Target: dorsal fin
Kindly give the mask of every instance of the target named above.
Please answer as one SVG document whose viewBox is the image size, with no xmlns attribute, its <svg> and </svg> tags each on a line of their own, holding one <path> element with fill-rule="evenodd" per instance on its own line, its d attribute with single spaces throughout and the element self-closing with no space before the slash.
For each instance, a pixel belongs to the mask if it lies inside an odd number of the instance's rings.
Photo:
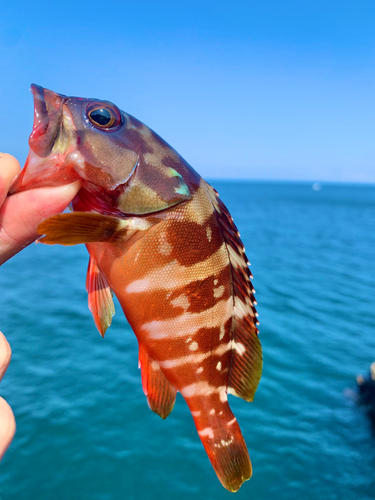
<svg viewBox="0 0 375 500">
<path fill-rule="evenodd" d="M 150 358 L 145 349 L 140 343 L 139 345 L 139 364 L 141 369 L 142 383 L 143 390 L 147 398 L 148 404 L 151 410 L 158 414 L 161 418 L 165 419 L 171 412 L 174 406 L 177 392 L 175 388 L 170 384 L 161 370 L 159 365 L 157 362 Z"/>
<path fill-rule="evenodd" d="M 250 280 L 252 276 L 248 267 L 249 263 L 245 253 L 245 249 L 238 231 L 228 210 L 220 199 L 218 193 L 209 184 L 205 183 L 207 192 L 214 207 L 224 240 L 226 244 L 231 268 L 233 292 L 232 343 L 233 343 L 228 386 L 228 393 L 242 398 L 248 401 L 252 401 L 261 376 L 262 368 L 262 350 L 258 335 L 258 328 L 257 313 L 255 307 L 254 289 Z"/>
<path fill-rule="evenodd" d="M 88 305 L 93 317 L 96 326 L 103 338 L 107 329 L 110 325 L 115 311 L 114 305 L 112 297 L 112 292 L 105 277 L 98 268 L 94 259 L 90 257 L 87 274 L 86 283 L 86 289 L 88 293 Z"/>
</svg>

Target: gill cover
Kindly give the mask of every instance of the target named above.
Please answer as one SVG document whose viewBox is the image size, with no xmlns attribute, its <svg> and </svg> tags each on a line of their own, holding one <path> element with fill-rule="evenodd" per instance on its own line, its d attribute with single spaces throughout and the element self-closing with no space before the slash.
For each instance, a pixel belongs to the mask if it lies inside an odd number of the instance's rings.
<svg viewBox="0 0 375 500">
<path fill-rule="evenodd" d="M 118 208 L 125 213 L 140 215 L 160 211 L 175 205 L 183 201 L 189 200 L 192 196 L 188 188 L 181 175 L 173 168 L 164 166 L 158 162 L 156 157 L 152 161 L 146 162 L 143 156 L 141 155 L 134 169 L 134 172 L 130 178 L 128 184 L 119 197 L 118 202 Z"/>
</svg>

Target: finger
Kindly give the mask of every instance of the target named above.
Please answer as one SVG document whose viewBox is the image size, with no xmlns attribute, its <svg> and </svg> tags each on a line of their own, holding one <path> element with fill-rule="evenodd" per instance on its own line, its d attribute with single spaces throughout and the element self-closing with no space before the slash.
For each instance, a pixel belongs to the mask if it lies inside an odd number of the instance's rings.
<svg viewBox="0 0 375 500">
<path fill-rule="evenodd" d="M 21 169 L 20 165 L 17 159 L 10 155 L 6 153 L 0 153 L 0 207 L 1 207 L 7 195 L 10 185 L 12 181 L 20 171 Z"/>
<path fill-rule="evenodd" d="M 3 456 L 5 452 L 10 444 L 15 433 L 16 425 L 14 415 L 9 405 L 4 399 L 0 397 L 0 461 Z"/>
<path fill-rule="evenodd" d="M 9 445 L 14 435 L 16 426 L 15 425 L 15 419 L 12 411 L 10 407 L 3 398 L 0 398 L 0 459 L 1 459 Z M 11 356 L 11 349 L 4 335 L 0 331 L 0 379 L 2 378 L 9 364 Z"/>
<path fill-rule="evenodd" d="M 37 227 L 41 221 L 51 216 L 62 212 L 73 199 L 81 187 L 80 181 L 76 181 L 68 185 L 49 188 L 40 188 L 18 193 L 8 197 L 0 211 L 0 265 L 10 258 L 40 236 L 37 233 Z"/>
<path fill-rule="evenodd" d="M 1 380 L 9 364 L 11 357 L 11 349 L 4 335 L 0 331 L 0 380 Z"/>
</svg>

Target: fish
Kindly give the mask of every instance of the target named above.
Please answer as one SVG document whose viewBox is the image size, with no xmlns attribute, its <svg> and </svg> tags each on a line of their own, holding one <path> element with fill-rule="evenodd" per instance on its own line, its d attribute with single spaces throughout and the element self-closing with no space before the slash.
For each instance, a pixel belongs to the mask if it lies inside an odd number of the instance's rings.
<svg viewBox="0 0 375 500">
<path fill-rule="evenodd" d="M 41 243 L 69 245 L 85 244 L 89 253 L 86 287 L 88 294 L 88 305 L 97 328 L 103 337 L 112 320 L 114 312 L 113 293 L 117 298 L 138 341 L 142 386 L 150 409 L 165 420 L 173 409 L 177 392 L 181 393 L 192 415 L 200 439 L 220 482 L 230 491 L 235 492 L 253 473 L 247 448 L 237 420 L 229 407 L 228 394 L 252 401 L 262 373 L 262 353 L 252 278 L 243 243 L 232 217 L 216 191 L 170 146 L 150 128 L 109 101 L 65 96 L 34 84 L 30 87 L 34 100 L 34 121 L 25 166 L 11 186 L 11 194 L 39 187 L 60 185 L 80 180 L 81 188 L 71 204 L 71 212 L 59 214 L 43 221 L 38 228 Z"/>
</svg>

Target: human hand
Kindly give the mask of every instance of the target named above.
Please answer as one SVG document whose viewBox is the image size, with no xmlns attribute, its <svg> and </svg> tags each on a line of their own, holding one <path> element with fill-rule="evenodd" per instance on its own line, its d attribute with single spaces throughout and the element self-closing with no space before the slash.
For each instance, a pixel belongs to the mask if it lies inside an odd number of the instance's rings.
<svg viewBox="0 0 375 500">
<path fill-rule="evenodd" d="M 74 197 L 80 188 L 80 180 L 68 185 L 33 189 L 7 196 L 11 182 L 20 171 L 20 164 L 13 156 L 0 152 L 0 265 L 38 238 L 37 227 L 42 220 L 62 212 Z"/>
<path fill-rule="evenodd" d="M 9 445 L 14 435 L 16 426 L 15 423 L 15 419 L 12 410 L 6 401 L 0 397 L 0 459 L 1 459 Z M 0 381 L 9 364 L 11 356 L 11 349 L 3 334 L 0 331 Z"/>
<path fill-rule="evenodd" d="M 9 154 L 0 153 L 0 265 L 38 238 L 37 227 L 42 220 L 63 211 L 77 193 L 80 187 L 79 180 L 70 185 L 55 187 L 34 189 L 7 197 L 8 192 L 12 181 L 21 169 L 18 161 Z M 3 398 L 0 398 L 0 459 L 2 458 L 12 439 L 15 432 L 15 421 L 13 413 L 10 407 Z M 0 331 L 0 381 L 3 376 L 9 364 L 11 356 L 11 349 L 4 336 Z"/>
</svg>

